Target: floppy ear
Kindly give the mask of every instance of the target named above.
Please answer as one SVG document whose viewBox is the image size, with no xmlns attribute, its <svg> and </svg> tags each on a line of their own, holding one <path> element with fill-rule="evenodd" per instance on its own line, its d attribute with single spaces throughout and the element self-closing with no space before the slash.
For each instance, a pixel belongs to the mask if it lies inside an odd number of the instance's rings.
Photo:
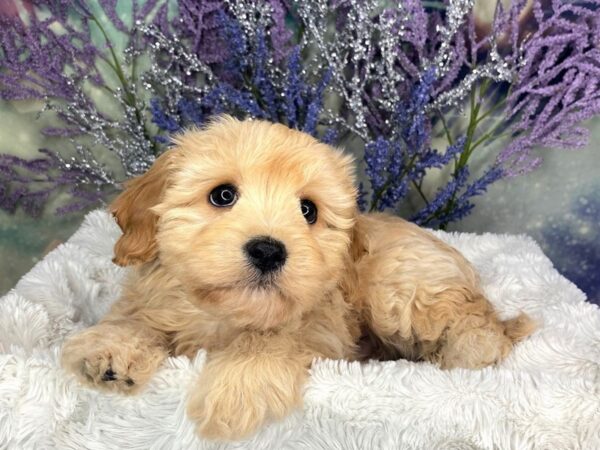
<svg viewBox="0 0 600 450">
<path fill-rule="evenodd" d="M 158 217 L 150 209 L 160 201 L 167 183 L 168 174 L 172 150 L 169 150 L 159 157 L 146 173 L 129 181 L 125 185 L 125 189 L 113 202 L 109 207 L 123 233 L 115 245 L 113 262 L 121 266 L 137 264 L 154 260 L 157 256 L 157 245 L 155 240 L 156 228 Z"/>
</svg>

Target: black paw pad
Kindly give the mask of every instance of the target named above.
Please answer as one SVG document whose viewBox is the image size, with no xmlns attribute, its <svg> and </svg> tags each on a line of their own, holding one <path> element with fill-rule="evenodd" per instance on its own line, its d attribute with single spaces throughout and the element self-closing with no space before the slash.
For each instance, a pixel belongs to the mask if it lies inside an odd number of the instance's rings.
<svg viewBox="0 0 600 450">
<path fill-rule="evenodd" d="M 102 377 L 102 381 L 113 381 L 117 379 L 116 373 L 110 368 L 106 370 Z"/>
</svg>

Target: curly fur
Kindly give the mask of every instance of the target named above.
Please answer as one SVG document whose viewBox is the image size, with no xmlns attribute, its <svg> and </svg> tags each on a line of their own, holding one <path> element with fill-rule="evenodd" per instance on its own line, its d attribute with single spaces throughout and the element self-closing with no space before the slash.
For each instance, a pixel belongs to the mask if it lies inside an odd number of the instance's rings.
<svg viewBox="0 0 600 450">
<path fill-rule="evenodd" d="M 443 367 L 479 368 L 501 361 L 518 341 L 533 331 L 533 323 L 524 315 L 506 322 L 500 321 L 478 285 L 477 276 L 468 262 L 455 250 L 419 228 L 400 219 L 381 215 L 359 215 L 356 210 L 353 159 L 303 133 L 276 124 L 223 117 L 201 130 L 192 130 L 175 138 L 175 147 L 163 154 L 146 174 L 132 181 L 110 207 L 124 233 L 115 246 L 115 263 L 136 266 L 124 287 L 122 297 L 99 324 L 69 339 L 63 350 L 63 365 L 90 386 L 125 393 L 137 393 L 168 354 L 193 356 L 201 347 L 208 351 L 208 363 L 189 398 L 188 415 L 197 422 L 200 435 L 216 439 L 237 439 L 253 433 L 264 421 L 281 418 L 301 404 L 302 387 L 314 357 L 354 360 L 373 357 L 423 359 L 438 363 Z M 241 249 L 252 237 L 267 235 L 284 242 L 289 256 L 282 270 L 266 285 L 257 283 L 258 276 Z M 232 208 L 216 208 L 207 201 L 211 189 L 223 183 L 232 183 L 239 188 L 239 201 Z M 318 220 L 313 226 L 306 223 L 300 211 L 300 198 L 309 198 L 318 206 Z"/>
</svg>

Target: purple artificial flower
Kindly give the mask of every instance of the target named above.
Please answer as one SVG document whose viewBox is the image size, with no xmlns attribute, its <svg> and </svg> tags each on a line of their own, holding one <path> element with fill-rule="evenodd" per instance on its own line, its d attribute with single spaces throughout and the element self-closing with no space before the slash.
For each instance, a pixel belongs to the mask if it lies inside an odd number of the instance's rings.
<svg viewBox="0 0 600 450">
<path fill-rule="evenodd" d="M 478 179 L 467 186 L 464 192 L 456 201 L 455 205 L 451 211 L 439 219 L 440 224 L 444 226 L 450 222 L 457 221 L 465 217 L 471 212 L 475 205 L 471 201 L 473 197 L 483 195 L 491 184 L 506 176 L 504 170 L 496 166 L 492 166 Z"/>
<path fill-rule="evenodd" d="M 257 30 L 256 41 L 256 49 L 253 56 L 253 83 L 262 102 L 270 120 L 276 122 L 278 121 L 278 109 L 276 103 L 276 94 L 268 73 L 269 55 L 264 30 Z"/>
<path fill-rule="evenodd" d="M 426 170 L 433 168 L 441 169 L 450 163 L 463 152 L 465 144 L 465 138 L 461 137 L 453 144 L 447 147 L 446 151 L 442 154 L 437 150 L 428 148 L 423 151 L 417 161 L 416 160 L 410 173 L 411 178 L 416 179 L 420 179 L 424 178 L 426 174 Z"/>
<path fill-rule="evenodd" d="M 47 200 L 55 192 L 67 188 L 72 196 L 71 200 L 65 205 L 59 208 L 58 212 L 69 212 L 86 208 L 98 203 L 104 197 L 104 193 L 100 190 L 95 189 L 95 185 L 104 188 L 114 187 L 108 180 L 98 177 L 92 169 L 84 164 L 68 163 L 51 151 L 41 149 L 44 157 L 27 160 L 11 155 L 0 155 L 0 208 L 10 213 L 14 212 L 18 206 L 22 207 L 26 213 L 34 217 L 40 215 Z"/>
<path fill-rule="evenodd" d="M 448 163 L 459 150 L 459 146 L 451 146 L 443 157 L 438 157 L 438 152 L 429 148 L 431 128 L 425 109 L 430 100 L 430 96 L 436 79 L 434 69 L 427 69 L 420 78 L 420 82 L 415 85 L 408 101 L 398 104 L 394 125 L 394 138 L 386 139 L 380 136 L 375 141 L 366 144 L 365 151 L 366 173 L 371 183 L 372 194 L 371 209 L 381 211 L 387 208 L 396 208 L 400 200 L 404 198 L 408 193 L 411 183 L 419 183 L 425 175 L 426 169 L 439 166 L 442 162 Z"/>
<path fill-rule="evenodd" d="M 451 221 L 450 216 L 447 215 L 453 212 L 442 212 L 443 208 L 448 204 L 450 200 L 456 196 L 458 192 L 466 183 L 469 176 L 469 171 L 467 167 L 464 167 L 459 170 L 443 188 L 439 188 L 433 200 L 425 207 L 411 218 L 410 220 L 419 225 L 422 225 L 431 221 L 440 211 L 443 217 L 437 220 L 442 223 Z"/>
<path fill-rule="evenodd" d="M 536 30 L 519 43 L 519 34 L 511 34 L 514 49 L 522 48 L 522 63 L 507 99 L 506 115 L 513 138 L 498 155 L 497 163 L 505 168 L 507 177 L 528 173 L 540 164 L 541 158 L 532 153 L 535 148 L 544 147 L 574 149 L 585 146 L 589 138 L 589 131 L 579 124 L 600 114 L 600 51 L 598 47 L 600 28 L 599 4 L 593 2 L 585 3 L 554 1 L 544 7 L 538 0 L 533 3 L 533 15 Z"/>
<path fill-rule="evenodd" d="M 185 123 L 189 123 L 199 125 L 205 122 L 205 117 L 203 113 L 199 104 L 184 98 L 182 98 L 178 104 L 178 110 L 180 115 Z"/>
<path fill-rule="evenodd" d="M 239 36 L 236 32 L 223 27 L 223 13 L 227 13 L 228 9 L 227 2 L 220 0 L 181 0 L 177 2 L 178 12 L 175 18 L 169 22 L 166 16 L 166 10 L 162 13 L 160 21 L 155 21 L 164 34 L 174 34 L 177 38 L 191 43 L 191 49 L 200 60 L 207 64 L 222 63 L 226 62 L 230 55 L 222 50 L 229 45 L 228 38 Z M 267 31 L 269 36 L 275 62 L 279 62 L 285 59 L 289 50 L 292 33 L 286 25 L 286 20 L 289 13 L 289 9 L 286 2 L 281 0 L 269 0 L 264 2 L 269 5 L 271 12 L 271 25 Z M 244 48 L 241 42 L 237 41 L 240 51 Z"/>
<path fill-rule="evenodd" d="M 131 0 L 131 24 L 125 24 L 121 19 L 117 10 L 117 6 L 118 0 L 98 0 L 98 4 L 105 13 L 111 24 L 118 30 L 123 33 L 130 34 L 137 21 L 145 21 L 150 14 L 155 10 L 159 2 L 158 0 Z M 85 4 L 80 1 L 80 5 L 85 9 Z"/>
<path fill-rule="evenodd" d="M 202 61 L 207 64 L 224 62 L 228 56 L 221 50 L 226 44 L 226 39 L 222 31 L 220 20 L 220 14 L 225 10 L 225 2 L 221 0 L 181 0 L 177 2 L 178 10 L 176 16 L 171 21 L 168 17 L 168 3 L 164 4 L 160 9 L 154 21 L 164 35 L 170 35 L 184 41 L 189 42 L 191 51 Z"/>
<path fill-rule="evenodd" d="M 272 21 L 272 25 L 269 31 L 273 52 L 274 61 L 278 63 L 285 60 L 287 57 L 291 48 L 290 41 L 292 37 L 293 33 L 287 26 L 286 22 L 289 12 L 288 2 L 285 0 L 270 0 L 269 3 L 272 11 L 271 15 Z"/>
<path fill-rule="evenodd" d="M 407 146 L 408 154 L 413 155 L 420 152 L 423 147 L 428 143 L 430 132 L 430 123 L 425 112 L 425 108 L 429 102 L 436 78 L 435 73 L 435 69 L 429 68 L 424 73 L 419 82 L 414 88 L 411 97 L 410 102 L 398 105 L 397 115 L 398 119 L 398 126 L 401 130 L 401 134 Z"/>
<path fill-rule="evenodd" d="M 152 117 L 152 122 L 156 125 L 161 129 L 166 131 L 169 133 L 173 133 L 177 131 L 181 128 L 177 120 L 170 116 L 165 113 L 161 107 L 159 100 L 155 98 L 150 101 L 150 110 Z"/>
<path fill-rule="evenodd" d="M 288 59 L 287 70 L 287 80 L 283 106 L 286 120 L 288 124 L 291 128 L 298 128 L 298 120 L 297 111 L 304 109 L 304 103 L 303 94 L 306 90 L 301 73 L 302 65 L 300 58 L 300 49 L 297 45 L 292 51 Z"/>
<path fill-rule="evenodd" d="M 234 82 L 243 83 L 243 75 L 250 63 L 248 56 L 248 44 L 241 26 L 237 21 L 222 10 L 219 10 L 217 16 L 219 25 L 226 40 L 226 44 L 223 48 L 227 54 L 224 63 L 226 75 L 235 75 Z"/>
<path fill-rule="evenodd" d="M 323 98 L 325 91 L 331 80 L 331 70 L 326 70 L 317 84 L 312 91 L 310 97 L 307 102 L 308 104 L 306 111 L 304 123 L 301 130 L 317 137 L 317 124 L 323 105 Z"/>
<path fill-rule="evenodd" d="M 95 66 L 96 59 L 99 55 L 97 48 L 93 45 L 89 33 L 77 30 L 68 22 L 63 4 L 50 9 L 58 15 L 48 19 L 40 20 L 36 14 L 32 13 L 28 15 L 27 25 L 18 17 L 0 16 L 0 52 L 2 69 L 0 73 L 0 98 L 6 100 L 42 99 L 50 97 L 63 99 L 69 101 L 75 98 L 75 85 L 89 80 L 98 85 L 104 83 Z M 58 36 L 51 28 L 57 20 L 66 32 Z"/>
<path fill-rule="evenodd" d="M 374 196 L 373 201 L 376 202 L 376 193 L 384 189 L 387 181 L 387 168 L 390 155 L 390 142 L 382 137 L 379 137 L 373 142 L 368 143 L 365 148 L 365 152 L 366 174 L 371 184 L 371 188 Z"/>
</svg>

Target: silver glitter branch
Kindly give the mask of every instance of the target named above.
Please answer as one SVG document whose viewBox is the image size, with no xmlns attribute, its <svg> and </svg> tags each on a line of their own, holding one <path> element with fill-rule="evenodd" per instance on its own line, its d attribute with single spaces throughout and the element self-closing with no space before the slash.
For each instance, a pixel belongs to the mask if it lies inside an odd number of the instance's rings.
<svg viewBox="0 0 600 450">
<path fill-rule="evenodd" d="M 463 25 L 465 21 L 465 17 L 473 8 L 474 0 L 450 0 L 449 4 L 446 10 L 446 23 L 442 25 L 437 26 L 436 32 L 440 37 L 440 42 L 439 49 L 432 63 L 436 70 L 436 76 L 440 78 L 446 75 L 447 70 L 453 56 L 453 50 L 452 41 Z"/>
<path fill-rule="evenodd" d="M 143 109 L 144 105 L 137 100 L 135 106 L 128 104 L 122 89 L 118 87 L 111 91 L 110 96 L 122 112 L 122 116 L 118 118 L 112 118 L 98 111 L 90 96 L 81 85 L 75 85 L 73 98 L 67 103 L 59 103 L 47 99 L 45 110 L 53 111 L 68 124 L 73 135 L 84 136 L 90 142 L 88 149 L 84 151 L 82 143 L 73 136 L 69 139 L 78 151 L 79 157 L 92 167 L 97 167 L 97 180 L 105 180 L 112 185 L 118 185 L 122 180 L 145 172 L 154 160 L 153 144 L 145 135 L 143 126 L 138 122 L 138 111 Z M 106 163 L 107 155 L 121 166 L 122 173 L 118 180 L 114 178 L 113 172 L 105 171 L 105 164 L 101 163 L 97 154 L 102 154 Z"/>
<path fill-rule="evenodd" d="M 249 42 L 256 42 L 257 34 L 259 30 L 263 31 L 268 29 L 272 24 L 271 18 L 272 14 L 272 8 L 268 2 L 258 2 L 254 0 L 225 0 L 225 4 L 227 5 L 229 10 L 241 26 L 248 43 Z"/>
<path fill-rule="evenodd" d="M 167 36 L 154 25 L 137 22 L 135 31 L 152 44 L 144 48 L 129 47 L 125 52 L 130 60 L 146 57 L 150 61 L 149 66 L 139 77 L 141 85 L 147 94 L 158 95 L 166 101 L 166 112 L 172 115 L 176 115 L 179 101 L 186 96 L 201 98 L 207 93 L 214 84 L 215 77 L 211 68 L 200 60 L 197 55 L 189 51 L 187 44 L 183 42 L 176 36 Z"/>
<path fill-rule="evenodd" d="M 402 36 L 405 24 L 409 19 L 407 15 L 402 15 L 399 22 L 395 20 L 394 16 L 382 14 L 379 43 L 381 51 L 382 64 L 377 64 L 375 68 L 377 79 L 381 81 L 382 93 L 381 98 L 376 99 L 379 104 L 387 111 L 392 111 L 396 106 L 393 100 L 397 97 L 398 87 L 405 79 L 404 75 L 396 68 L 397 62 L 396 55 L 398 51 L 399 40 Z M 398 30 L 393 29 L 397 26 Z"/>
<path fill-rule="evenodd" d="M 465 98 L 469 95 L 477 84 L 483 80 L 491 80 L 495 82 L 511 82 L 514 76 L 514 69 L 510 68 L 508 63 L 501 60 L 501 57 L 497 54 L 497 50 L 493 49 L 490 56 L 491 61 L 479 66 L 473 68 L 460 82 L 457 86 L 450 90 L 439 94 L 426 108 L 426 112 L 435 111 L 441 111 L 450 108 L 460 108 L 464 103 Z"/>
<path fill-rule="evenodd" d="M 306 30 L 302 40 L 304 46 L 311 49 L 313 71 L 326 67 L 332 71 L 333 90 L 341 96 L 346 106 L 352 113 L 352 122 L 339 120 L 340 111 L 329 111 L 328 119 L 343 126 L 358 136 L 365 142 L 369 142 L 371 131 L 367 123 L 367 117 L 380 115 L 373 108 L 366 97 L 366 92 L 376 83 L 381 85 L 381 95 L 371 101 L 384 109 L 387 114 L 392 113 L 399 100 L 398 85 L 404 81 L 404 75 L 397 69 L 398 63 L 397 56 L 402 42 L 404 23 L 411 18 L 404 12 L 401 2 L 395 6 L 395 15 L 385 15 L 380 1 L 351 2 L 343 28 L 336 30 L 334 18 L 336 11 L 331 9 L 327 0 L 319 0 L 308 2 L 299 2 L 297 12 Z"/>
<path fill-rule="evenodd" d="M 306 30 L 301 41 L 301 46 L 308 49 L 311 55 L 309 66 L 315 74 L 322 70 L 322 66 L 331 70 L 333 82 L 337 91 L 352 110 L 357 112 L 354 126 L 340 119 L 336 112 L 328 109 L 327 113 L 328 119 L 347 128 L 365 140 L 368 138 L 362 108 L 357 108 L 356 96 L 361 93 L 346 86 L 346 81 L 343 72 L 345 66 L 344 57 L 345 47 L 331 39 L 331 34 L 336 35 L 327 31 L 334 25 L 328 18 L 330 10 L 327 0 L 319 0 L 308 2 L 300 2 L 297 12 Z"/>
</svg>

